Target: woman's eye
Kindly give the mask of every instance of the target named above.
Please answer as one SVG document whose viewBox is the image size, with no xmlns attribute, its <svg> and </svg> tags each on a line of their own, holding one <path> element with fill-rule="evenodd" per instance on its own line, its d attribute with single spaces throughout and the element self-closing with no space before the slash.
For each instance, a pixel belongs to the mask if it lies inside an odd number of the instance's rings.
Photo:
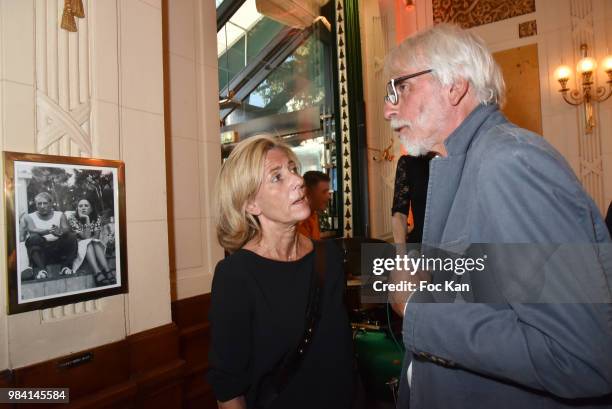
<svg viewBox="0 0 612 409">
<path fill-rule="evenodd" d="M 298 172 L 298 168 L 296 167 L 292 167 L 291 169 L 290 167 L 290 172 L 294 174 L 297 174 Z"/>
<path fill-rule="evenodd" d="M 276 175 L 272 175 L 271 180 L 273 182 L 277 182 L 281 179 L 280 174 L 274 174 Z"/>
</svg>

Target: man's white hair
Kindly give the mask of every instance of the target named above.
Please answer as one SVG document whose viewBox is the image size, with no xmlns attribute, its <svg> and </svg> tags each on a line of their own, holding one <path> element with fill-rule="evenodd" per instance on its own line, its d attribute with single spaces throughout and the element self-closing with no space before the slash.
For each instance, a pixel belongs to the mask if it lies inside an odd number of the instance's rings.
<svg viewBox="0 0 612 409">
<path fill-rule="evenodd" d="M 475 96 L 480 103 L 504 105 L 505 99 L 505 83 L 500 69 L 481 38 L 471 32 L 451 24 L 439 24 L 427 30 L 417 33 L 403 41 L 399 46 L 392 50 L 386 59 L 385 70 L 389 77 L 394 77 L 407 74 L 406 70 L 408 66 L 415 71 L 429 69 L 433 70 L 431 74 L 443 85 L 449 85 L 458 78 L 463 78 L 469 81 L 475 91 Z"/>
<path fill-rule="evenodd" d="M 51 194 L 45 191 L 44 191 L 42 192 L 41 192 L 36 195 L 34 200 L 37 201 L 42 198 L 46 199 L 51 205 L 53 202 L 53 198 Z"/>
</svg>

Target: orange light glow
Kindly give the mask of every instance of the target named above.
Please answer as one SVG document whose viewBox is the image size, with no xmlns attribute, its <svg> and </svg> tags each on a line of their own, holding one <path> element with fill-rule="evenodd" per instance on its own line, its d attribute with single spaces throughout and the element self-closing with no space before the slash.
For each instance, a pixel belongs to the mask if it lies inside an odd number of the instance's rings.
<svg viewBox="0 0 612 409">
<path fill-rule="evenodd" d="M 557 80 L 565 80 L 569 79 L 571 74 L 571 70 L 568 66 L 564 65 L 558 67 L 555 71 L 554 75 Z"/>
<path fill-rule="evenodd" d="M 604 71 L 612 71 L 612 55 L 608 55 L 603 61 L 602 64 Z"/>
<path fill-rule="evenodd" d="M 585 57 L 579 61 L 576 68 L 579 73 L 592 72 L 596 69 L 597 65 L 596 61 L 593 58 L 589 57 Z"/>
</svg>

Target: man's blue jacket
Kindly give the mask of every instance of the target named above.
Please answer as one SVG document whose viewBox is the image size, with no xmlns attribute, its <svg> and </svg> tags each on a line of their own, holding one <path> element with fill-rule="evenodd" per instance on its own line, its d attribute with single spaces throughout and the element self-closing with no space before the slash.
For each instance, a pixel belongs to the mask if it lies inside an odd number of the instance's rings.
<svg viewBox="0 0 612 409">
<path fill-rule="evenodd" d="M 434 249 L 441 249 L 455 257 L 489 254 L 485 271 L 454 278 L 470 284 L 470 293 L 459 295 L 416 292 L 406 307 L 403 327 L 403 340 L 407 350 L 407 361 L 412 361 L 412 379 L 409 387 L 403 370 L 398 407 L 416 409 L 486 408 L 493 409 L 612 408 L 612 275 L 609 234 L 599 211 L 561 155 L 540 136 L 509 123 L 496 105 L 479 105 L 445 141 L 448 157 L 435 157 L 431 162 L 423 238 L 425 253 L 434 254 Z M 434 274 L 434 281 L 454 277 Z"/>
</svg>

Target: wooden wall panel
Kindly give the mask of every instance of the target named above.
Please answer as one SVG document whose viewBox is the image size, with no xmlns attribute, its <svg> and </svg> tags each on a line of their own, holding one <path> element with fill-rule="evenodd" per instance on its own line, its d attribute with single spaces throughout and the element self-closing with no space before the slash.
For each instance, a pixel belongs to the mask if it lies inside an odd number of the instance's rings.
<svg viewBox="0 0 612 409">
<path fill-rule="evenodd" d="M 138 402 L 137 408 L 148 409 L 168 409 L 175 408 L 180 409 L 182 406 L 182 388 L 180 384 L 178 384 L 165 388 L 154 394 L 146 395 L 143 399 Z"/>
<path fill-rule="evenodd" d="M 56 359 L 13 370 L 9 373 L 0 374 L 0 385 L 19 387 L 70 387 L 70 404 L 49 405 L 45 407 L 117 409 L 127 408 L 158 409 L 181 408 L 183 404 L 183 385 L 185 373 L 185 361 L 179 357 L 179 349 L 178 328 L 173 323 L 133 335 L 121 341 Z M 63 368 L 60 364 L 89 354 L 92 356 L 89 361 L 71 367 Z M 20 404 L 20 408 L 37 408 L 37 404 L 28 405 Z"/>
<path fill-rule="evenodd" d="M 130 376 L 128 354 L 125 341 L 115 342 L 84 352 L 93 354 L 91 361 L 73 367 L 61 368 L 60 365 L 65 362 L 83 356 L 83 352 L 17 369 L 14 373 L 14 387 L 65 387 L 69 385 L 71 401 L 79 398 L 128 381 Z"/>
<path fill-rule="evenodd" d="M 209 337 L 210 325 L 207 323 L 191 326 L 182 331 L 180 336 L 181 352 L 182 357 L 188 362 L 188 367 L 192 368 L 201 366 L 206 367 L 208 363 L 208 350 L 210 342 L 210 335 Z"/>
<path fill-rule="evenodd" d="M 172 304 L 172 318 L 174 323 L 182 330 L 194 325 L 201 324 L 208 322 L 208 314 L 210 307 L 211 298 L 209 293 L 197 296 L 175 301 Z"/>
<path fill-rule="evenodd" d="M 70 404 L 48 405 L 44 407 L 95 409 L 165 409 L 182 408 L 215 409 L 217 405 L 211 387 L 206 383 L 205 376 L 208 365 L 207 357 L 210 340 L 210 326 L 208 322 L 208 313 L 210 305 L 210 293 L 174 302 L 172 308 L 174 323 L 132 335 L 123 340 L 71 355 L 0 373 L 0 387 L 70 387 Z M 76 365 L 65 367 L 63 363 L 76 360 L 85 356 L 92 358 Z M 25 409 L 40 407 L 36 404 L 20 404 L 19 408 Z"/>
<path fill-rule="evenodd" d="M 72 399 L 69 405 L 58 404 L 56 408 L 85 409 L 131 409 L 136 407 L 136 401 L 138 392 L 135 383 L 127 382 L 108 388 L 104 389 L 97 393 L 83 397 L 77 400 Z M 40 405 L 32 405 L 33 409 L 40 408 Z"/>
<path fill-rule="evenodd" d="M 182 384 L 185 366 L 185 362 L 179 357 L 178 340 L 178 328 L 172 323 L 167 325 L 139 333 L 127 338 L 129 349 L 130 370 L 133 382 L 137 383 L 138 395 L 137 408 L 152 409 L 180 408 L 182 404 Z"/>
<path fill-rule="evenodd" d="M 502 110 L 509 120 L 517 125 L 542 135 L 542 118 L 539 73 L 538 50 L 537 44 L 527 45 L 497 52 L 492 54 L 502 70 L 506 86 L 506 104 Z"/>
<path fill-rule="evenodd" d="M 176 301 L 172 305 L 172 314 L 173 320 L 179 327 L 180 356 L 186 363 L 184 386 L 184 408 L 212 409 L 217 407 L 211 387 L 206 382 L 205 377 L 208 366 L 208 352 L 210 341 L 210 325 L 208 321 L 208 314 L 210 307 L 210 293 Z"/>
<path fill-rule="evenodd" d="M 173 362 L 179 359 L 178 342 L 178 330 L 175 324 L 172 323 L 167 325 L 142 332 L 128 337 L 127 341 L 129 345 L 129 359 L 130 373 L 134 376 L 151 371 L 168 363 Z"/>
<path fill-rule="evenodd" d="M 0 388 L 7 387 L 11 385 L 11 372 L 8 370 L 3 370 L 5 371 L 0 371 Z"/>
</svg>

